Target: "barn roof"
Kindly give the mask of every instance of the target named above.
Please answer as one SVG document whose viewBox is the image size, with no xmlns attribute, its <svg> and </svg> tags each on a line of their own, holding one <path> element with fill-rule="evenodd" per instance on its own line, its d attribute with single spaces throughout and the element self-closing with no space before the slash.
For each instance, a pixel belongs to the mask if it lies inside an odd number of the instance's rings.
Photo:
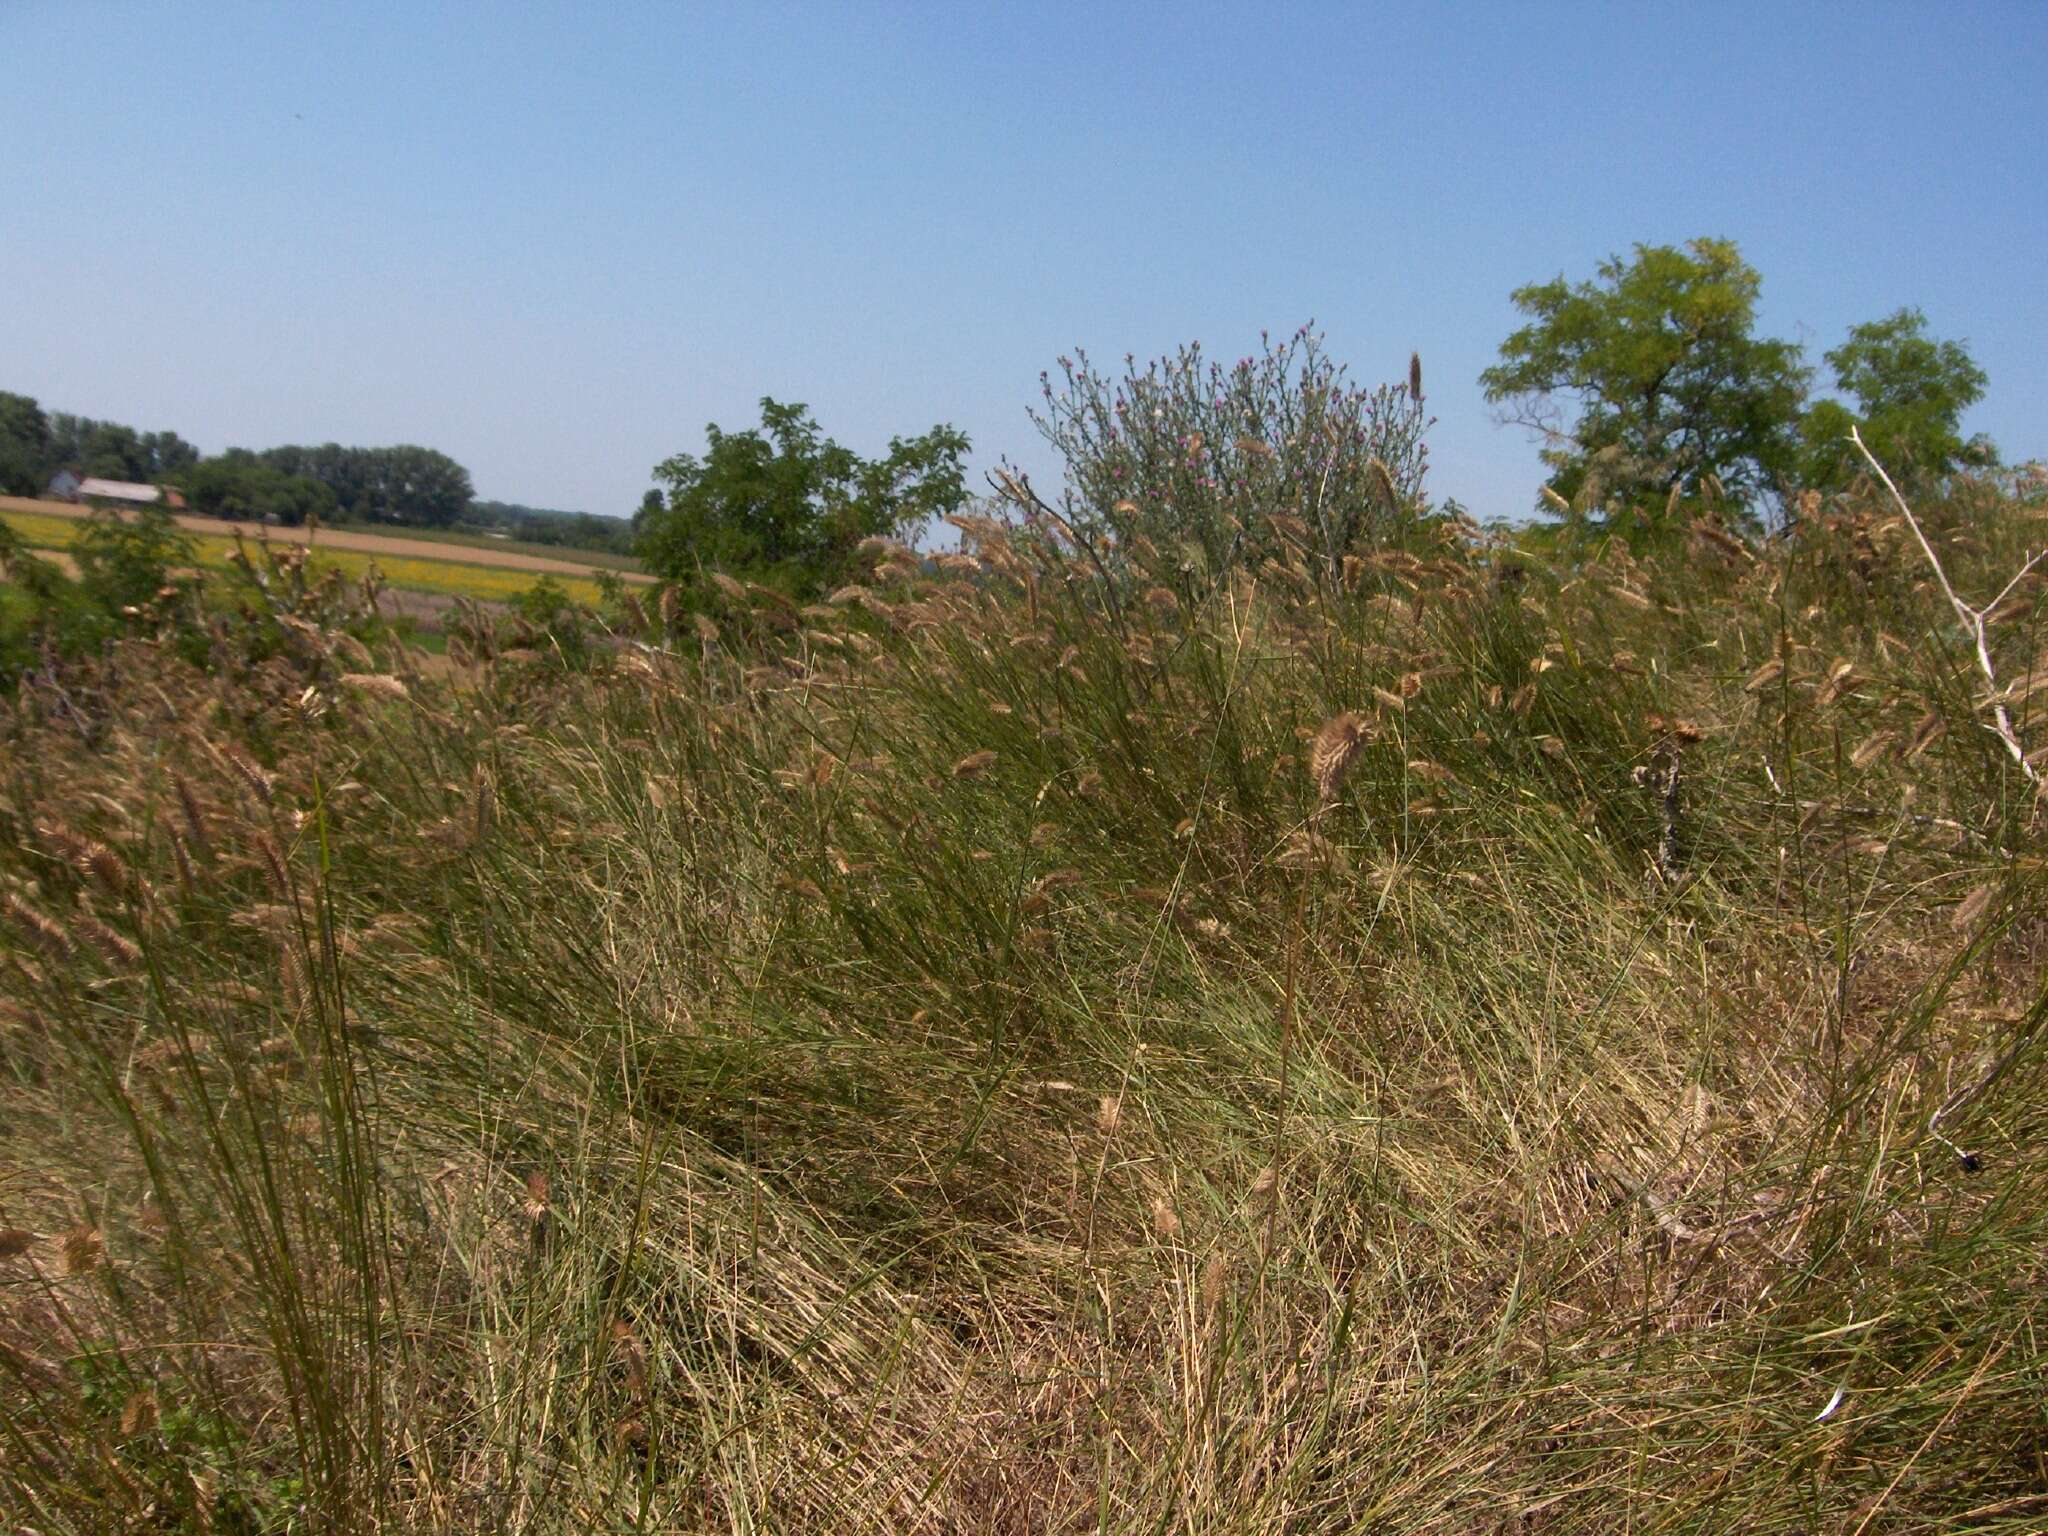
<svg viewBox="0 0 2048 1536">
<path fill-rule="evenodd" d="M 82 498 L 94 498 L 150 504 L 160 501 L 162 493 L 157 486 L 142 483 L 124 482 L 88 476 L 79 483 L 76 493 Z"/>
</svg>

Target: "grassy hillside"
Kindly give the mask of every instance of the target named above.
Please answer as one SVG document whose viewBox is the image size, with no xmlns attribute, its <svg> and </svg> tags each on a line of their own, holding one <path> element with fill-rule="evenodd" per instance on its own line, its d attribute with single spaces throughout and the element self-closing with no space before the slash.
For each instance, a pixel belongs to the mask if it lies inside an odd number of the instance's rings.
<svg viewBox="0 0 2048 1536">
<path fill-rule="evenodd" d="M 1604 543 L 1537 558 L 1453 525 L 1327 575 L 1295 560 L 1219 575 L 1141 547 L 1117 589 L 1071 552 L 982 522 L 936 572 L 883 548 L 870 578 L 799 614 L 766 594 L 566 668 L 546 646 L 477 643 L 487 660 L 449 680 L 309 629 L 276 656 L 203 674 L 146 638 L 20 693 L 1 720 L 0 1507 L 38 1530 L 2027 1531 L 2048 1520 L 2048 1387 L 2039 1347 L 2048 1238 L 2040 796 L 1986 724 L 1985 683 L 1903 520 L 1880 499 L 1847 498 L 1761 549 L 1708 524 L 1654 555 Z M 1988 599 L 2017 568 L 2041 513 L 1973 491 L 1925 513 L 1961 591 Z M 2023 741 L 2041 746 L 2042 584 L 2031 577 L 2004 600 L 1990 650 Z"/>
</svg>

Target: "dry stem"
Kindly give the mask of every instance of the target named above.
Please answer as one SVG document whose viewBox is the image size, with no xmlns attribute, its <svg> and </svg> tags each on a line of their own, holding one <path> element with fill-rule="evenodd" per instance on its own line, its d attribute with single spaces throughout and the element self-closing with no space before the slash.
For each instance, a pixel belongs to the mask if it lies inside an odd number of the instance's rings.
<svg viewBox="0 0 2048 1536">
<path fill-rule="evenodd" d="M 2044 781 L 2028 759 L 2005 704 L 1989 651 L 1987 616 L 2044 557 L 2048 557 L 2048 549 L 2031 555 L 1993 601 L 1980 609 L 1967 604 L 1956 592 L 1914 512 L 1881 464 L 1861 440 L 1859 428 L 1851 427 L 1850 438 L 1899 507 L 1934 572 L 1949 603 L 1973 641 L 1979 668 L 1988 682 L 1995 732 L 2022 773 L 2039 789 Z"/>
</svg>

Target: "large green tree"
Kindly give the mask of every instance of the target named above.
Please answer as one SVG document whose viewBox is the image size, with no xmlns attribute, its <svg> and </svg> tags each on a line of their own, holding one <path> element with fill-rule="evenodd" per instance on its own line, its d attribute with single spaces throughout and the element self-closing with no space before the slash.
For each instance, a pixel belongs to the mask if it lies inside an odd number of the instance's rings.
<svg viewBox="0 0 2048 1536">
<path fill-rule="evenodd" d="M 355 520 L 442 527 L 453 525 L 468 513 L 475 494 L 468 470 L 444 453 L 415 445 L 367 448 L 330 443 L 317 446 L 286 445 L 265 450 L 257 456 L 264 464 L 289 476 L 302 476 L 319 481 L 332 491 L 342 515 Z"/>
<path fill-rule="evenodd" d="M 636 549 L 649 568 L 688 587 L 707 571 L 720 571 L 760 581 L 797 596 L 809 596 L 843 577 L 857 543 L 872 535 L 904 536 L 928 519 L 956 509 L 966 500 L 963 459 L 970 446 L 967 436 L 943 424 L 916 438 L 892 438 L 887 455 L 870 460 L 822 435 L 805 406 L 763 398 L 761 427 L 730 433 L 711 423 L 704 457 L 678 453 L 652 472 L 663 493 L 650 496 L 635 519 Z"/>
<path fill-rule="evenodd" d="M 59 412 L 50 417 L 50 469 L 69 466 L 87 475 L 152 484 L 195 464 L 200 456 L 197 448 L 173 431 L 142 432 L 120 423 L 92 419 Z"/>
<path fill-rule="evenodd" d="M 270 516 L 287 525 L 303 525 L 310 518 L 332 519 L 338 507 L 331 489 L 310 477 L 287 475 L 237 451 L 202 462 L 180 476 L 192 511 L 202 515 L 233 520 L 259 520 Z"/>
<path fill-rule="evenodd" d="M 1542 432 L 1555 494 L 1596 513 L 1614 502 L 1656 505 L 1673 486 L 1714 476 L 1738 505 L 1781 488 L 1798 467 L 1800 418 L 1808 377 L 1799 345 L 1754 334 L 1760 279 L 1730 240 L 1700 238 L 1683 247 L 1636 245 L 1632 258 L 1610 257 L 1592 280 L 1572 284 L 1563 277 L 1515 290 L 1511 300 L 1530 320 L 1502 343 L 1500 362 L 1480 375 L 1486 396 L 1508 420 Z"/>
<path fill-rule="evenodd" d="M 41 493 L 49 472 L 51 434 L 48 420 L 35 398 L 0 391 L 0 493 L 27 496 Z"/>
<path fill-rule="evenodd" d="M 1896 476 L 1939 478 L 1970 462 L 1995 462 L 1996 452 L 1985 439 L 1964 440 L 1961 430 L 1961 415 L 1984 395 L 1988 378 L 1962 343 L 1928 336 L 1925 315 L 1915 308 L 1904 308 L 1889 316 L 1854 327 L 1843 344 L 1825 354 L 1839 392 L 1854 405 L 1836 399 L 1816 402 L 1801 425 L 1807 448 L 1804 474 L 1809 484 L 1824 487 L 1841 484 L 1861 471 L 1862 463 L 1847 440 L 1851 426 L 1859 428 L 1866 444 Z"/>
</svg>

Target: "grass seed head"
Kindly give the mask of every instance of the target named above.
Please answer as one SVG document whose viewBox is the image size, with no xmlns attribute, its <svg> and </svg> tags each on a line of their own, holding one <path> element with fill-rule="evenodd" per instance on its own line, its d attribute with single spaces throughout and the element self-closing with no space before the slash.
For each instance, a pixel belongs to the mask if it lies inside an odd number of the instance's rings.
<svg viewBox="0 0 2048 1536">
<path fill-rule="evenodd" d="M 130 1395 L 123 1406 L 120 1422 L 121 1432 L 126 1438 L 151 1433 L 156 1427 L 159 1419 L 159 1406 L 155 1389 L 145 1387 Z"/>
<path fill-rule="evenodd" d="M 1181 1231 L 1181 1222 L 1171 1203 L 1163 1194 L 1153 1199 L 1150 1206 L 1151 1227 L 1154 1235 L 1163 1242 L 1170 1242 L 1177 1238 Z"/>
<path fill-rule="evenodd" d="M 274 803 L 274 783 L 272 775 L 244 753 L 232 747 L 225 750 L 222 755 L 230 768 L 250 793 L 262 806 L 269 807 Z"/>
<path fill-rule="evenodd" d="M 1120 1125 L 1121 1115 L 1121 1100 L 1114 1096 L 1104 1095 L 1099 1100 L 1096 1119 L 1098 1131 L 1105 1136 L 1113 1135 Z"/>
<path fill-rule="evenodd" d="M 0 903 L 18 928 L 40 949 L 52 959 L 61 960 L 73 953 L 72 941 L 64 927 L 13 893 L 8 893 Z"/>
<path fill-rule="evenodd" d="M 1991 908 L 1997 893 L 1995 885 L 1988 883 L 1978 886 L 1968 893 L 1953 911 L 1950 925 L 1959 933 L 1974 927 Z"/>
<path fill-rule="evenodd" d="M 1320 799 L 1326 804 L 1336 801 L 1343 784 L 1370 737 L 1370 726 L 1355 712 L 1345 711 L 1329 719 L 1316 734 L 1309 756 L 1308 771 Z"/>
<path fill-rule="evenodd" d="M 83 1275 L 97 1268 L 104 1251 L 104 1241 L 98 1229 L 89 1222 L 72 1228 L 63 1235 L 60 1243 L 63 1269 L 67 1276 Z"/>
<path fill-rule="evenodd" d="M 394 675 L 356 672 L 343 674 L 340 680 L 343 686 L 365 693 L 392 700 L 404 700 L 410 698 L 410 690 L 402 679 Z"/>
</svg>

